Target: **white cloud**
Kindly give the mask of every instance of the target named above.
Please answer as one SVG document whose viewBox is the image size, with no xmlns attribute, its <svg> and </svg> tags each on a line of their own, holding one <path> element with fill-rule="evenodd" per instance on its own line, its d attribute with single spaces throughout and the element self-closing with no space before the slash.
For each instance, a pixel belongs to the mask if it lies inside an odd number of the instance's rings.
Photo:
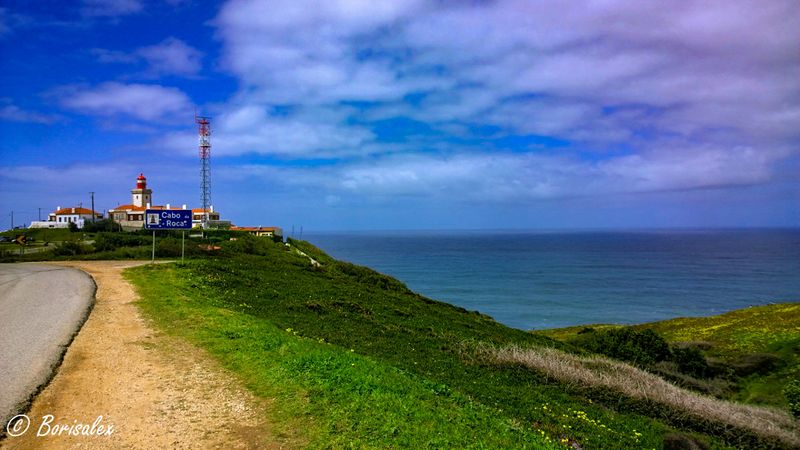
<svg viewBox="0 0 800 450">
<path fill-rule="evenodd" d="M 146 60 L 149 65 L 149 72 L 153 75 L 172 74 L 188 76 L 196 75 L 201 70 L 201 53 L 194 48 L 189 46 L 184 42 L 173 37 L 171 37 L 158 44 L 138 49 L 136 54 Z"/>
<path fill-rule="evenodd" d="M 108 82 L 92 88 L 81 88 L 70 93 L 62 99 L 62 103 L 65 107 L 87 114 L 103 116 L 123 115 L 146 121 L 153 121 L 163 119 L 170 115 L 180 114 L 188 116 L 192 115 L 192 104 L 187 95 L 178 89 L 154 84 L 125 84 L 114 82 Z"/>
<path fill-rule="evenodd" d="M 792 114 L 774 115 L 774 110 L 786 110 L 787 99 L 800 99 L 800 86 L 795 81 L 800 75 L 800 12 L 794 1 L 774 2 L 764 7 L 745 2 L 714 1 L 700 5 L 685 3 L 671 7 L 634 3 L 585 2 L 576 4 L 535 3 L 519 0 L 480 3 L 395 2 L 386 7 L 354 1 L 331 1 L 311 10 L 293 2 L 232 1 L 224 5 L 216 21 L 225 44 L 225 66 L 240 78 L 253 103 L 331 105 L 344 101 L 382 102 L 387 111 L 428 122 L 455 121 L 480 124 L 494 106 L 504 111 L 491 113 L 498 126 L 519 130 L 519 121 L 507 99 L 534 96 L 547 99 L 546 104 L 580 105 L 584 112 L 558 107 L 560 114 L 585 114 L 599 125 L 604 141 L 616 135 L 621 141 L 643 126 L 667 126 L 653 131 L 689 135 L 696 130 L 729 126 L 730 115 L 706 105 L 725 105 L 725 110 L 761 117 L 771 115 L 770 125 L 787 128 Z M 658 109 L 680 107 L 684 112 L 677 124 L 642 116 L 647 123 L 603 120 L 603 108 L 630 105 Z M 526 128 L 558 136 L 567 129 L 541 115 L 537 118 L 551 122 Z M 756 132 L 756 121 L 737 121 L 734 131 L 744 136 Z M 421 105 L 406 103 L 405 96 L 416 93 L 428 96 Z M 580 129 L 580 117 L 568 128 L 584 139 L 592 137 Z M 521 116 L 532 102 L 522 101 L 517 116 Z"/>
<path fill-rule="evenodd" d="M 196 205 L 199 197 L 197 193 L 197 170 L 192 166 L 188 166 L 184 163 L 174 163 L 160 159 L 157 164 L 150 164 L 145 161 L 109 161 L 73 164 L 47 165 L 29 165 L 0 167 L 0 198 L 15 202 L 21 210 L 34 210 L 41 206 L 43 215 L 59 206 L 76 206 L 81 202 L 85 207 L 90 205 L 90 192 L 95 192 L 96 210 L 102 211 L 120 204 L 130 203 L 130 190 L 135 186 L 136 176 L 143 171 L 148 180 L 148 187 L 153 188 L 153 199 L 157 204 L 188 205 Z M 35 215 L 21 218 L 25 221 L 35 219 Z M 69 184 L 63 181 L 70 180 Z"/>
<path fill-rule="evenodd" d="M 251 153 L 255 154 L 270 155 L 291 159 L 307 159 L 339 157 L 368 154 L 374 135 L 368 129 L 337 123 L 336 115 L 312 113 L 297 113 L 290 116 L 282 116 L 270 115 L 264 107 L 253 105 L 247 105 L 239 107 L 235 107 L 214 117 L 212 121 L 212 156 L 231 156 Z M 191 133 L 174 133 L 160 140 L 165 148 L 194 153 L 197 140 L 196 135 Z"/>
<path fill-rule="evenodd" d="M 91 49 L 91 53 L 96 56 L 98 61 L 102 63 L 118 63 L 129 64 L 144 63 L 148 66 L 145 71 L 139 75 L 148 78 L 157 78 L 164 75 L 175 75 L 187 77 L 196 76 L 202 68 L 202 53 L 179 39 L 170 37 L 157 44 L 138 48 L 131 53 L 100 48 Z"/>
<path fill-rule="evenodd" d="M 399 155 L 333 166 L 321 172 L 313 168 L 280 168 L 253 165 L 222 168 L 224 175 L 229 181 L 252 177 L 268 179 L 288 187 L 317 189 L 334 198 L 375 198 L 414 197 L 475 202 L 528 202 L 543 199 L 634 193 L 689 190 L 727 186 L 744 186 L 761 183 L 769 178 L 772 164 L 785 156 L 785 152 L 775 150 L 757 151 L 751 148 L 722 149 L 708 148 L 688 148 L 684 149 L 666 149 L 640 154 L 610 157 L 597 161 L 588 161 L 569 156 L 555 155 L 500 153 L 491 154 L 465 153 L 448 156 L 422 155 Z"/>
<path fill-rule="evenodd" d="M 528 199 L 586 195 L 699 189 L 770 182 L 774 164 L 799 152 L 797 124 L 800 116 L 800 6 L 794 1 L 775 1 L 763 6 L 743 1 L 680 2 L 667 8 L 652 3 L 583 2 L 567 4 L 506 0 L 490 2 L 391 2 L 386 5 L 357 1 L 330 1 L 311 9 L 295 2 L 233 0 L 224 5 L 214 23 L 223 42 L 223 66 L 241 81 L 241 91 L 214 121 L 221 154 L 261 153 L 295 159 L 326 157 L 345 159 L 371 155 L 330 169 L 284 169 L 293 182 L 328 189 L 334 197 L 344 199 L 349 192 L 367 195 L 437 195 L 457 199 Z M 374 122 L 401 117 L 421 122 L 422 137 L 398 132 L 390 146 L 382 144 Z M 495 144 L 498 138 L 530 135 L 548 137 L 568 145 L 542 155 L 541 149 L 517 144 L 518 154 L 505 151 L 516 144 Z M 413 155 L 423 147 L 426 155 L 374 156 L 398 150 Z M 288 107 L 287 112 L 272 114 L 274 106 Z M 351 108 L 352 103 L 364 102 L 366 106 Z"/>
<path fill-rule="evenodd" d="M 96 56 L 98 61 L 102 63 L 131 63 L 136 62 L 138 58 L 134 55 L 120 51 L 116 51 L 100 48 L 94 48 L 90 50 L 92 55 Z"/>
<path fill-rule="evenodd" d="M 4 120 L 18 122 L 24 122 L 46 124 L 52 123 L 57 119 L 54 116 L 33 111 L 24 110 L 13 104 L 3 100 L 0 104 L 0 120 Z"/>
<path fill-rule="evenodd" d="M 81 12 L 86 16 L 93 17 L 114 17 L 136 13 L 143 9 L 142 1 L 136 0 L 82 0 Z"/>
</svg>

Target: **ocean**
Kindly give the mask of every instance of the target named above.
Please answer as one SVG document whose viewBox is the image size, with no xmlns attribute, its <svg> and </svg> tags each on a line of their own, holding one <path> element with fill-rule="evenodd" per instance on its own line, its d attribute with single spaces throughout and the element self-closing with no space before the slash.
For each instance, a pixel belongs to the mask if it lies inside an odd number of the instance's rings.
<svg viewBox="0 0 800 450">
<path fill-rule="evenodd" d="M 336 258 L 367 266 L 400 279 L 410 288 L 426 296 L 490 315 L 496 320 L 512 327 L 529 330 L 597 323 L 633 324 L 684 316 L 707 316 L 749 306 L 778 302 L 800 301 L 800 229 L 765 230 L 690 230 L 603 232 L 544 232 L 478 231 L 307 233 L 301 236 Z"/>
</svg>

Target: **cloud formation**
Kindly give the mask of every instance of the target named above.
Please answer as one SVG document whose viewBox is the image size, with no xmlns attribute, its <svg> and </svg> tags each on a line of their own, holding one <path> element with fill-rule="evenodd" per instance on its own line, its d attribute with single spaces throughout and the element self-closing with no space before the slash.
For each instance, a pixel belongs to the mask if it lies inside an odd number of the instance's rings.
<svg viewBox="0 0 800 450">
<path fill-rule="evenodd" d="M 255 165 L 234 169 L 221 169 L 229 181 L 255 177 L 264 177 L 288 188 L 314 189 L 326 192 L 331 196 L 349 198 L 353 197 L 388 198 L 398 197 L 456 199 L 461 202 L 501 203 L 570 197 L 586 197 L 627 193 L 647 193 L 663 191 L 680 191 L 729 186 L 748 186 L 769 180 L 771 162 L 776 156 L 746 148 L 731 149 L 712 149 L 702 152 L 682 150 L 615 157 L 593 162 L 566 155 L 546 155 L 531 153 L 464 153 L 448 156 L 401 154 L 371 160 L 341 164 L 321 172 L 313 167 L 279 169 Z"/>
<path fill-rule="evenodd" d="M 194 48 L 189 46 L 184 42 L 171 36 L 157 45 L 143 47 L 137 50 L 136 54 L 146 60 L 149 65 L 149 72 L 153 75 L 173 74 L 187 76 L 194 76 L 201 70 L 201 53 Z"/>
<path fill-rule="evenodd" d="M 192 104 L 187 95 L 178 89 L 154 84 L 126 84 L 114 82 L 108 82 L 92 88 L 79 88 L 65 96 L 62 101 L 63 106 L 76 111 L 88 114 L 103 116 L 126 115 L 144 121 L 152 121 L 162 119 L 171 114 L 185 114 L 192 109 Z"/>
<path fill-rule="evenodd" d="M 57 119 L 52 115 L 44 114 L 34 111 L 25 110 L 5 99 L 0 99 L 0 120 L 19 122 L 47 124 L 52 123 Z"/>
<path fill-rule="evenodd" d="M 187 77 L 194 77 L 199 73 L 202 67 L 202 52 L 188 45 L 183 41 L 174 37 L 170 37 L 157 44 L 141 47 L 130 53 L 121 51 L 98 48 L 91 49 L 91 53 L 96 56 L 97 60 L 102 63 L 118 63 L 129 64 L 144 63 L 148 66 L 142 75 L 148 78 L 156 78 L 166 75 L 175 75 Z"/>
<path fill-rule="evenodd" d="M 114 177 L 158 160 L 158 171 L 188 168 L 174 183 L 189 192 L 196 190 L 197 135 L 191 119 L 193 111 L 212 117 L 212 174 L 216 198 L 226 198 L 233 210 L 259 218 L 253 207 L 268 191 L 289 219 L 300 213 L 325 221 L 359 213 L 364 224 L 386 212 L 415 220 L 429 213 L 443 217 L 452 212 L 487 216 L 472 224 L 491 226 L 500 208 L 510 220 L 527 210 L 533 225 L 545 209 L 556 220 L 563 204 L 572 204 L 588 226 L 598 214 L 624 212 L 616 225 L 645 211 L 659 211 L 648 224 L 682 210 L 684 200 L 696 202 L 682 217 L 702 216 L 712 203 L 732 223 L 798 223 L 796 205 L 800 186 L 800 4 L 795 0 L 756 3 L 743 0 L 676 1 L 668 3 L 585 0 L 570 2 L 511 0 L 460 2 L 430 0 L 301 2 L 285 0 L 225 0 L 215 10 L 195 1 L 81 0 L 74 9 L 55 9 L 29 2 L 0 7 L 0 42 L 7 54 L 4 81 L 11 89 L 0 102 L 0 113 L 9 149 L 20 149 L 5 161 L 36 179 L 67 167 L 95 177 L 86 162 L 115 162 Z M 48 198 L 52 186 L 5 177 L 4 192 L 41 190 L 40 198 Z M 63 152 L 63 136 L 77 131 L 86 137 L 86 153 L 76 157 Z M 751 209 L 775 219 L 758 221 L 739 204 L 748 197 Z M 204 24 L 208 36 L 184 24 Z M 135 161 L 124 159 L 134 153 L 148 156 Z M 625 213 L 629 204 L 638 204 L 639 212 Z"/>
<path fill-rule="evenodd" d="M 569 183 L 597 179 L 604 191 L 651 191 L 768 182 L 773 164 L 797 153 L 800 137 L 800 6 L 794 1 L 779 1 L 763 4 L 723 1 L 697 3 L 683 0 L 669 6 L 648 3 L 582 2 L 570 4 L 516 0 L 477 3 L 393 2 L 388 7 L 355 0 L 332 0 L 317 8 L 303 8 L 297 2 L 232 0 L 223 7 L 215 22 L 225 45 L 223 65 L 243 82 L 236 109 L 221 111 L 221 133 L 236 135 L 226 153 L 255 152 L 278 155 L 334 155 L 373 154 L 363 148 L 379 149 L 385 141 L 374 128 L 379 121 L 403 118 L 437 132 L 425 138 L 399 135 L 392 138 L 437 152 L 424 166 L 436 168 L 436 161 L 462 162 L 460 167 L 509 165 L 501 170 L 463 171 L 465 180 L 474 175 L 498 191 L 532 196 L 574 193 Z M 384 171 L 367 168 L 353 174 L 350 185 L 368 192 L 378 185 L 426 186 L 421 180 L 437 171 L 413 170 L 415 157 Z M 294 113 L 273 115 L 277 106 L 301 111 L 300 106 L 329 111 L 333 132 L 319 133 L 296 127 Z M 541 156 L 542 145 L 517 144 L 535 140 L 560 143 L 561 157 Z M 260 125 L 230 126 L 241 111 L 257 112 Z M 289 152 L 297 132 L 320 136 L 296 144 L 303 151 Z M 502 177 L 507 169 L 520 176 L 519 189 L 512 189 Z M 457 186 L 459 177 L 448 170 L 436 183 Z M 359 139 L 328 138 L 356 129 Z M 512 150 L 532 153 L 510 158 L 502 155 Z M 484 150 L 475 157 L 460 156 L 477 148 Z"/>
<path fill-rule="evenodd" d="M 137 0 L 82 0 L 81 13 L 88 17 L 116 17 L 140 12 L 143 8 L 141 1 Z"/>
</svg>

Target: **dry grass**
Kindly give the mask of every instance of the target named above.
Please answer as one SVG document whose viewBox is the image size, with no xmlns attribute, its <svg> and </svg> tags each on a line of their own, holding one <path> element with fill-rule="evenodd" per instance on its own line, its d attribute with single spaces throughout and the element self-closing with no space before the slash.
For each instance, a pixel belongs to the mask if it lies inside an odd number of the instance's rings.
<svg viewBox="0 0 800 450">
<path fill-rule="evenodd" d="M 549 348 L 524 349 L 517 347 L 496 348 L 487 346 L 479 348 L 479 354 L 501 364 L 518 364 L 543 373 L 562 382 L 570 382 L 593 388 L 606 388 L 632 398 L 652 401 L 703 420 L 707 420 L 745 430 L 765 437 L 776 438 L 793 447 L 800 447 L 800 432 L 797 421 L 783 411 L 734 403 L 700 395 L 676 386 L 655 375 L 627 364 L 598 356 L 582 357 Z"/>
</svg>

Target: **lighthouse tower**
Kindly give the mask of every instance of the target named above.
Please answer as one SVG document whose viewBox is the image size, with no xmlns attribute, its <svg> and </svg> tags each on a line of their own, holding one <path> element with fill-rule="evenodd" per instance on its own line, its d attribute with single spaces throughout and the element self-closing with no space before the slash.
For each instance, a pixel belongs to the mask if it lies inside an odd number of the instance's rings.
<svg viewBox="0 0 800 450">
<path fill-rule="evenodd" d="M 141 207 L 149 207 L 152 203 L 151 194 L 152 196 L 152 190 L 147 188 L 146 183 L 146 178 L 141 172 L 136 181 L 136 188 L 131 190 L 132 198 L 132 202 L 134 206 Z"/>
</svg>

